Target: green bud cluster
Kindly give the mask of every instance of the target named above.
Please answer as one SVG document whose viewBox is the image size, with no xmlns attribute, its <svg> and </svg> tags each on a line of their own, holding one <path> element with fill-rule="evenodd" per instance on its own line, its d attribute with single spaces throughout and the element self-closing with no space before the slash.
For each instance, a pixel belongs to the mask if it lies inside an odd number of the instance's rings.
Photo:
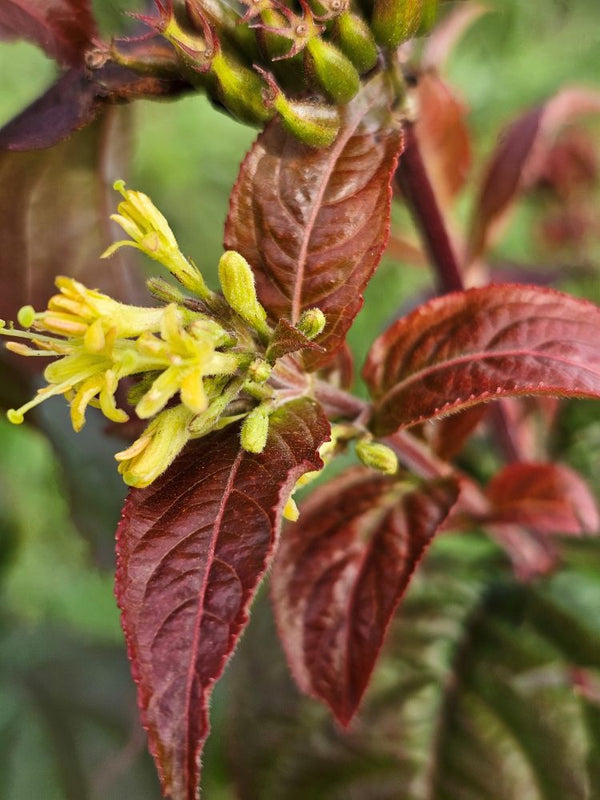
<svg viewBox="0 0 600 800">
<path fill-rule="evenodd" d="M 192 85 L 204 91 L 219 106 L 244 123 L 259 126 L 278 115 L 286 129 L 303 143 L 313 147 L 327 147 L 335 140 L 340 126 L 340 108 L 352 100 L 359 91 L 363 79 L 374 71 L 394 68 L 388 53 L 413 36 L 426 33 L 436 18 L 439 0 L 367 0 L 354 6 L 350 0 L 305 0 L 238 0 L 242 8 L 238 14 L 227 0 L 186 0 L 174 6 L 174 0 L 155 0 L 158 16 L 139 16 L 171 44 L 181 72 Z M 135 61 L 124 48 L 122 54 L 115 42 L 110 57 L 135 69 Z M 140 57 L 140 71 L 149 72 L 148 60 Z"/>
</svg>

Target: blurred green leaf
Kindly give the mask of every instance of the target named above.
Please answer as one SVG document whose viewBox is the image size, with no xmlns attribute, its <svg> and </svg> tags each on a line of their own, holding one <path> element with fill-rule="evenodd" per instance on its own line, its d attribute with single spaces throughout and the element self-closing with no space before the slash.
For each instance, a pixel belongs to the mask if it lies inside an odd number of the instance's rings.
<svg viewBox="0 0 600 800">
<path fill-rule="evenodd" d="M 600 574 L 582 577 L 566 571 L 532 586 L 519 585 L 506 578 L 488 579 L 495 557 L 492 550 L 480 547 L 479 562 L 462 563 L 452 543 L 461 537 L 440 538 L 402 605 L 364 707 L 346 735 L 333 725 L 313 701 L 300 699 L 286 676 L 281 660 L 270 657 L 265 670 L 264 652 L 274 652 L 274 632 L 262 610 L 232 667 L 236 712 L 231 720 L 233 762 L 238 771 L 241 800 L 273 800 L 312 797 L 322 800 L 484 800 L 556 800 L 589 798 L 600 755 L 600 743 L 594 733 L 598 708 L 579 693 L 572 677 L 578 669 L 600 670 L 600 626 L 596 617 L 600 602 Z M 250 737 L 251 720 L 261 719 Z"/>
</svg>

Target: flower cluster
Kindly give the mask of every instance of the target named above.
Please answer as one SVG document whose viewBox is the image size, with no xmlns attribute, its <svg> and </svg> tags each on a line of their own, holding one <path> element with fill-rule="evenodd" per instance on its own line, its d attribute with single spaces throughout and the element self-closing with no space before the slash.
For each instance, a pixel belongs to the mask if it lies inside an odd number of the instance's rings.
<svg viewBox="0 0 600 800">
<path fill-rule="evenodd" d="M 114 219 L 132 238 L 112 245 L 103 255 L 107 257 L 121 246 L 133 245 L 164 266 L 195 298 L 165 283 L 150 281 L 149 286 L 163 302 L 159 307 L 144 307 L 123 304 L 66 276 L 55 279 L 58 292 L 50 299 L 47 309 L 38 313 L 29 305 L 21 309 L 17 318 L 24 331 L 2 325 L 0 333 L 18 341 L 9 341 L 7 348 L 20 355 L 55 357 L 43 373 L 47 383 L 28 404 L 8 411 L 9 421 L 20 424 L 25 413 L 51 396 L 63 395 L 69 403 L 72 426 L 77 432 L 83 427 L 88 406 L 97 406 L 108 419 L 119 424 L 128 420 L 130 415 L 122 406 L 127 399 L 138 418 L 150 421 L 141 436 L 129 447 L 116 456 L 123 479 L 132 486 L 145 487 L 164 471 L 190 438 L 195 438 L 242 418 L 241 445 L 250 452 L 261 452 L 267 439 L 270 414 L 275 405 L 273 388 L 267 385 L 274 363 L 265 356 L 273 335 L 264 310 L 256 296 L 252 271 L 243 256 L 230 250 L 221 257 L 218 270 L 223 294 L 211 292 L 197 267 L 182 254 L 167 222 L 145 194 L 128 190 L 121 181 L 114 186 L 124 196 Z M 119 403 L 117 390 L 125 377 L 131 385 Z M 312 334 L 320 333 L 324 320 Z"/>
</svg>

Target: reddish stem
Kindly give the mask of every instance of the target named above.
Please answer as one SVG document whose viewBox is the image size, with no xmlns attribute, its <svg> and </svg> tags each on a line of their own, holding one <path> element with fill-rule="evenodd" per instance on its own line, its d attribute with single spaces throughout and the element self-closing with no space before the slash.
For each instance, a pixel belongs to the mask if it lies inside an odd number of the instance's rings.
<svg viewBox="0 0 600 800">
<path fill-rule="evenodd" d="M 437 276 L 439 290 L 441 294 L 464 289 L 464 284 L 452 243 L 448 232 L 431 182 L 421 155 L 413 124 L 409 123 L 405 127 L 405 148 L 401 156 L 395 176 L 398 185 L 402 192 L 415 223 L 421 235 L 424 245 Z"/>
</svg>

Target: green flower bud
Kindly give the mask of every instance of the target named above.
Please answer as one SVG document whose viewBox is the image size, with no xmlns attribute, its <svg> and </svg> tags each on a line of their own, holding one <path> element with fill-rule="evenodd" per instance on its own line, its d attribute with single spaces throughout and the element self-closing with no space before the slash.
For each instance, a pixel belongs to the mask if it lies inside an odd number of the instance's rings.
<svg viewBox="0 0 600 800">
<path fill-rule="evenodd" d="M 333 143 L 339 131 L 340 121 L 337 109 L 333 107 L 306 101 L 289 101 L 282 93 L 274 103 L 274 107 L 280 115 L 285 128 L 300 141 L 312 147 L 326 147 Z"/>
<path fill-rule="evenodd" d="M 34 324 L 36 312 L 32 305 L 25 305 L 18 310 L 17 319 L 22 328 L 29 328 Z"/>
<path fill-rule="evenodd" d="M 259 52 L 254 34 L 246 25 L 240 24 L 240 17 L 230 6 L 218 0 L 186 0 L 186 8 L 191 22 L 198 30 L 202 30 L 206 22 L 216 32 L 221 40 L 225 39 L 232 44 L 236 52 L 245 54 L 251 63 L 259 57 Z"/>
<path fill-rule="evenodd" d="M 360 460 L 367 466 L 377 470 L 385 474 L 392 475 L 396 473 L 398 468 L 398 459 L 394 451 L 386 445 L 371 441 L 368 439 L 363 439 L 356 443 L 356 453 Z"/>
<path fill-rule="evenodd" d="M 214 51 L 212 36 L 206 37 L 194 31 L 183 30 L 173 14 L 163 27 L 162 34 L 174 47 L 183 64 L 194 72 L 205 73 L 209 70 Z"/>
<path fill-rule="evenodd" d="M 233 116 L 242 122 L 255 125 L 261 125 L 273 116 L 273 110 L 267 107 L 263 98 L 264 83 L 258 75 L 251 69 L 242 64 L 229 54 L 221 50 L 214 55 L 211 64 L 211 72 L 215 77 L 217 82 L 216 93 L 217 99 L 223 103 Z"/>
<path fill-rule="evenodd" d="M 268 438 L 270 407 L 264 404 L 256 407 L 246 416 L 242 425 L 240 436 L 241 445 L 244 450 L 250 453 L 260 454 L 264 449 Z"/>
<path fill-rule="evenodd" d="M 371 30 L 365 21 L 358 15 L 350 12 L 346 12 L 337 18 L 334 28 L 335 41 L 342 51 L 352 62 L 360 74 L 366 73 L 376 65 L 378 56 L 377 46 Z"/>
<path fill-rule="evenodd" d="M 248 379 L 256 383 L 261 384 L 267 381 L 272 372 L 272 366 L 262 359 L 257 357 L 250 365 L 248 369 Z"/>
<path fill-rule="evenodd" d="M 422 0 L 421 22 L 418 34 L 423 35 L 427 34 L 431 29 L 435 23 L 437 19 L 439 8 L 439 0 Z"/>
<path fill-rule="evenodd" d="M 303 143 L 313 147 L 322 147 L 329 146 L 335 139 L 339 130 L 340 122 L 338 110 L 333 107 L 307 101 L 292 101 L 287 98 L 270 74 L 258 67 L 254 67 L 267 82 L 269 87 L 264 93 L 264 98 L 266 103 L 273 106 L 280 116 L 284 126 L 290 133 Z"/>
<path fill-rule="evenodd" d="M 375 0 L 373 10 L 371 26 L 375 39 L 382 46 L 388 48 L 396 48 L 402 43 L 416 34 L 421 23 L 422 5 L 422 0 Z"/>
<path fill-rule="evenodd" d="M 351 61 L 334 45 L 319 38 L 314 38 L 308 42 L 306 48 L 309 55 L 309 64 L 318 83 L 334 102 L 338 104 L 344 104 L 350 101 L 357 93 L 360 87 L 360 76 Z"/>
<path fill-rule="evenodd" d="M 326 318 L 322 311 L 318 308 L 304 310 L 295 327 L 309 339 L 315 339 L 323 330 L 326 323 Z"/>
<path fill-rule="evenodd" d="M 261 336 L 268 338 L 272 332 L 266 322 L 266 312 L 257 299 L 253 274 L 249 264 L 243 256 L 235 251 L 226 251 L 220 259 L 218 267 L 219 278 L 226 301 L 235 312 L 259 332 Z"/>
</svg>

